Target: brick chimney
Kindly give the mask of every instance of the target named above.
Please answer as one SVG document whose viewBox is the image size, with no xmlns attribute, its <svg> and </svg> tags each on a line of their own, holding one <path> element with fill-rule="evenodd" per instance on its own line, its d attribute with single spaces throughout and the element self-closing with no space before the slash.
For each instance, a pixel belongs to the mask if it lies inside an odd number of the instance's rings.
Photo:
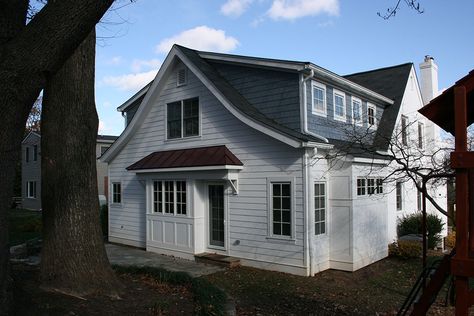
<svg viewBox="0 0 474 316">
<path fill-rule="evenodd" d="M 425 55 L 424 62 L 420 64 L 420 72 L 421 76 L 420 80 L 421 86 L 421 92 L 423 100 L 424 106 L 428 103 L 439 94 L 438 87 L 438 67 L 434 61 L 434 58 L 428 55 Z"/>
</svg>

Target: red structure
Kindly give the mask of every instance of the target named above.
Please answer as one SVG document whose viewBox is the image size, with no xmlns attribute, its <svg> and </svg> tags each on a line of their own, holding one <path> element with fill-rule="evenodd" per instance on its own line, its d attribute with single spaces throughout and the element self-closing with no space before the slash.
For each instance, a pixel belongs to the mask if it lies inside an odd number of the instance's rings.
<svg viewBox="0 0 474 316">
<path fill-rule="evenodd" d="M 450 263 L 451 273 L 455 278 L 456 294 L 456 315 L 468 315 L 469 309 L 474 303 L 474 291 L 469 289 L 469 278 L 474 278 L 474 152 L 468 151 L 467 127 L 474 122 L 474 69 L 468 75 L 456 82 L 456 84 L 444 92 L 419 111 L 422 114 L 442 128 L 455 136 L 455 151 L 451 153 L 451 167 L 456 170 L 456 252 Z"/>
</svg>

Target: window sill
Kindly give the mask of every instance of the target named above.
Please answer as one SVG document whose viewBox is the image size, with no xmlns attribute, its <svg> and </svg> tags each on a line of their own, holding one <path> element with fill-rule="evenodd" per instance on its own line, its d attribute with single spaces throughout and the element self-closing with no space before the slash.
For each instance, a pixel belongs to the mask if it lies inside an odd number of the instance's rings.
<svg viewBox="0 0 474 316">
<path fill-rule="evenodd" d="M 191 216 L 180 214 L 167 213 L 159 212 L 151 212 L 147 214 L 149 215 L 153 215 L 166 217 L 179 218 L 191 218 Z"/>
<path fill-rule="evenodd" d="M 339 121 L 345 123 L 346 123 L 346 117 L 343 117 L 337 116 L 335 114 L 334 119 L 334 120 Z"/>
<path fill-rule="evenodd" d="M 121 208 L 122 208 L 122 203 L 110 203 L 110 207 Z"/>
<path fill-rule="evenodd" d="M 268 240 L 282 242 L 296 242 L 296 239 L 294 237 L 280 236 L 267 236 L 266 239 Z"/>
<path fill-rule="evenodd" d="M 325 117 L 327 117 L 327 115 L 326 111 L 324 111 L 314 110 L 313 108 L 312 113 L 314 115 Z"/>
<path fill-rule="evenodd" d="M 202 135 L 195 135 L 197 136 L 193 136 L 178 138 L 174 138 L 170 139 L 166 138 L 165 141 L 166 142 L 171 142 L 169 143 L 175 142 L 179 142 L 194 141 L 194 140 L 202 138 Z"/>
</svg>

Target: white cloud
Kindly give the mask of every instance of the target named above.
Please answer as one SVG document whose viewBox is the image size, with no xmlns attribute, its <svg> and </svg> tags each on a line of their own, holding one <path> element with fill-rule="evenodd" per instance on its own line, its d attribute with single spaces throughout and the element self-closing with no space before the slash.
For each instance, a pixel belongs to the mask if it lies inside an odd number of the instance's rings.
<svg viewBox="0 0 474 316">
<path fill-rule="evenodd" d="M 105 122 L 101 120 L 99 120 L 98 129 L 98 134 L 103 134 L 109 130 L 106 126 Z"/>
<path fill-rule="evenodd" d="M 281 19 L 292 20 L 303 17 L 308 16 L 312 16 L 324 13 L 331 15 L 337 16 L 339 13 L 339 0 L 274 0 L 271 7 L 267 13 L 271 18 L 277 20 Z"/>
<path fill-rule="evenodd" d="M 158 69 L 161 65 L 162 62 L 158 59 L 144 60 L 134 59 L 131 66 L 132 71 L 137 73 L 138 72 L 142 71 L 142 69 Z"/>
<path fill-rule="evenodd" d="M 230 36 L 226 36 L 225 31 L 212 28 L 205 26 L 199 26 L 192 29 L 186 30 L 175 36 L 162 40 L 156 47 L 157 52 L 164 53 L 168 53 L 174 43 L 199 50 L 205 50 L 219 52 L 229 52 L 235 49 L 239 44 L 238 40 Z"/>
<path fill-rule="evenodd" d="M 225 15 L 228 16 L 237 17 L 243 14 L 248 8 L 253 1 L 254 0 L 229 0 L 221 6 L 220 12 Z"/>
<path fill-rule="evenodd" d="M 111 65 L 119 65 L 121 64 L 123 60 L 121 56 L 115 56 L 106 61 L 106 64 Z"/>
<path fill-rule="evenodd" d="M 117 76 L 107 76 L 103 78 L 104 84 L 118 88 L 121 90 L 135 91 L 140 89 L 147 84 L 152 80 L 153 80 L 157 73 L 157 69 L 154 69 L 147 72 L 128 74 Z"/>
</svg>

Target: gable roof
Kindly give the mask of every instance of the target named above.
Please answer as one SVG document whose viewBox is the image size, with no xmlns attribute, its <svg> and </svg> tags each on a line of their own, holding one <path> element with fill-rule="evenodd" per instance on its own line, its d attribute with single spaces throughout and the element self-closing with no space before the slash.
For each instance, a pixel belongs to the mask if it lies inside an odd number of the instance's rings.
<svg viewBox="0 0 474 316">
<path fill-rule="evenodd" d="M 212 146 L 210 147 L 205 147 L 154 152 L 131 165 L 126 168 L 128 170 L 163 169 L 172 168 L 200 167 L 209 166 L 243 166 L 243 163 L 225 146 Z"/>
<path fill-rule="evenodd" d="M 375 136 L 373 145 L 378 149 L 383 150 L 387 149 L 394 130 L 397 118 L 400 110 L 401 104 L 409 78 L 410 73 L 413 67 L 413 63 L 407 63 L 398 65 L 344 76 L 346 78 L 368 88 L 389 98 L 395 101 L 393 104 L 386 107 L 378 125 L 384 128 L 378 128 Z"/>
</svg>

